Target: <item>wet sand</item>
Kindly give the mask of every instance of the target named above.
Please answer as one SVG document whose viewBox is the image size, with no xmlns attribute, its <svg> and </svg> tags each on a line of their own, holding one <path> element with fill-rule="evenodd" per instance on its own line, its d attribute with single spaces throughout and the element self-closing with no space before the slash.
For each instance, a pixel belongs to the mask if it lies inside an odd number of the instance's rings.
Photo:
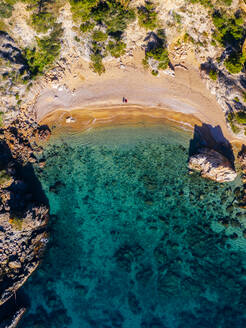
<svg viewBox="0 0 246 328">
<path fill-rule="evenodd" d="M 48 125 L 51 130 L 53 135 L 65 132 L 74 131 L 81 132 L 92 128 L 105 127 L 120 125 L 156 124 L 173 124 L 182 127 L 183 129 L 193 131 L 195 125 L 200 125 L 203 123 L 192 114 L 187 114 L 170 110 L 159 108 L 126 105 L 118 106 L 98 107 L 76 109 L 67 111 L 65 110 L 56 110 L 46 115 L 40 122 L 40 124 Z M 67 119 L 72 119 L 72 123 L 67 123 Z"/>
</svg>

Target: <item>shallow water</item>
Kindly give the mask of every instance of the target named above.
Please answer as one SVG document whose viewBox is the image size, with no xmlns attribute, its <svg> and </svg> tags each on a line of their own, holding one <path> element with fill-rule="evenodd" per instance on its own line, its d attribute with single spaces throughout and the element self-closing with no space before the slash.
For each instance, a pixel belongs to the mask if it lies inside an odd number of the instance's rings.
<svg viewBox="0 0 246 328">
<path fill-rule="evenodd" d="M 138 127 L 109 128 L 73 135 L 66 135 L 51 141 L 45 152 L 46 164 L 45 169 L 35 168 L 50 203 L 52 217 L 50 221 L 50 242 L 42 264 L 22 289 L 30 297 L 31 307 L 19 327 L 100 328 L 155 328 L 246 327 L 246 249 L 244 236 L 244 214 L 239 208 L 230 206 L 235 201 L 234 190 L 239 182 L 221 185 L 201 178 L 196 174 L 188 174 L 187 164 L 190 133 L 168 126 Z"/>
</svg>

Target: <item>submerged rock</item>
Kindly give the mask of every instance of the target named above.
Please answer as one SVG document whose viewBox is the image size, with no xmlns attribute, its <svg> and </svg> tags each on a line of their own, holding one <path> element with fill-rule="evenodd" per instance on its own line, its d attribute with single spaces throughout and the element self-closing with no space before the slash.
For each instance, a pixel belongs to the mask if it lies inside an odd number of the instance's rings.
<svg viewBox="0 0 246 328">
<path fill-rule="evenodd" d="M 201 148 L 198 153 L 190 157 L 188 167 L 189 165 L 189 169 L 194 170 L 200 172 L 202 177 L 210 179 L 221 183 L 226 182 L 234 181 L 237 175 L 230 162 L 227 158 L 218 152 L 212 149 L 206 148 Z"/>
</svg>

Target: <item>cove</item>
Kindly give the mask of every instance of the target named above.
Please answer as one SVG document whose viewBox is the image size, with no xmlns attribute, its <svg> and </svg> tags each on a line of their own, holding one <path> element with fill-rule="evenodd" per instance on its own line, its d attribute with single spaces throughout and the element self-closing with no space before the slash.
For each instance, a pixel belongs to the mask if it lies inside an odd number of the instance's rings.
<svg viewBox="0 0 246 328">
<path fill-rule="evenodd" d="M 187 163 L 191 133 L 166 124 L 161 126 L 119 126 L 93 130 L 75 134 L 67 133 L 50 140 L 43 155 L 47 165 L 43 168 L 34 168 L 50 203 L 50 241 L 42 264 L 22 289 L 30 300 L 30 308 L 19 327 L 68 328 L 196 328 L 201 327 L 240 328 L 246 326 L 245 310 L 246 306 L 246 248 L 244 235 L 245 217 L 242 209 L 231 206 L 239 181 L 222 185 L 208 180 L 202 179 L 196 174 L 188 174 Z"/>
</svg>

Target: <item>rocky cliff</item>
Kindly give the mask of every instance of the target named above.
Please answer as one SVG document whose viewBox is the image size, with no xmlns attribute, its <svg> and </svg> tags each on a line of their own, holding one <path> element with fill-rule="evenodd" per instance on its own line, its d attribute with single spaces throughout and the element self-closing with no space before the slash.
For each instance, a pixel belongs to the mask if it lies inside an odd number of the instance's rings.
<svg viewBox="0 0 246 328">
<path fill-rule="evenodd" d="M 36 159 L 34 152 L 37 148 L 33 140 L 40 134 L 38 129 L 35 130 L 25 122 L 18 120 L 9 127 L 1 130 L 0 151 L 0 306 L 8 301 L 24 283 L 39 264 L 43 252 L 48 241 L 47 231 L 46 227 L 48 219 L 48 207 L 40 185 L 36 178 L 30 161 L 35 163 Z M 18 321 L 24 312 L 24 309 L 18 307 L 14 317 L 10 318 L 2 316 L 1 320 L 5 319 L 6 323 L 3 327 L 8 327 L 7 323 L 9 322 L 9 327 L 15 327 Z M 24 137 L 24 130 L 29 137 Z"/>
</svg>

